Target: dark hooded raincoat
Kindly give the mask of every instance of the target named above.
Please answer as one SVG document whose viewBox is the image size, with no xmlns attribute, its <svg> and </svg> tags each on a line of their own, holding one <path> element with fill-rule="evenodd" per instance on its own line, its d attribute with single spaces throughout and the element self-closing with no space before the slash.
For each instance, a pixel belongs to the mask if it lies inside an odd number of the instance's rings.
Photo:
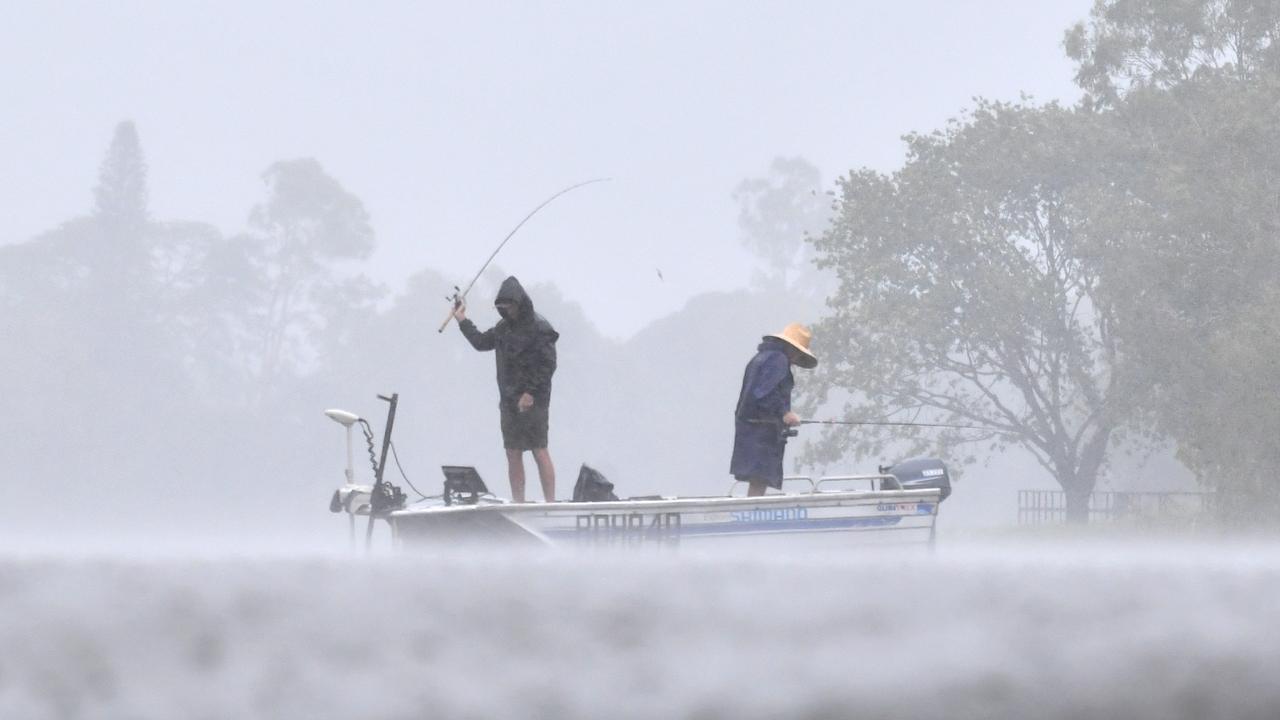
<svg viewBox="0 0 1280 720">
<path fill-rule="evenodd" d="M 460 330 L 475 349 L 481 351 L 495 350 L 497 383 L 499 392 L 499 407 L 505 411 L 514 411 L 521 395 L 528 392 L 533 398 L 535 408 L 546 409 L 550 403 L 553 376 L 557 361 L 555 344 L 559 335 L 547 321 L 535 312 L 533 302 L 515 277 L 509 277 L 502 283 L 494 303 L 511 302 L 520 308 L 515 321 L 503 317 L 494 327 L 481 333 L 470 319 L 459 322 Z"/>
<path fill-rule="evenodd" d="M 735 440 L 731 462 L 730 473 L 740 480 L 763 480 L 771 487 L 780 488 L 783 476 L 783 458 L 785 447 L 782 418 L 791 408 L 791 394 L 795 383 L 784 341 L 774 338 L 765 338 L 745 370 L 735 415 Z"/>
</svg>

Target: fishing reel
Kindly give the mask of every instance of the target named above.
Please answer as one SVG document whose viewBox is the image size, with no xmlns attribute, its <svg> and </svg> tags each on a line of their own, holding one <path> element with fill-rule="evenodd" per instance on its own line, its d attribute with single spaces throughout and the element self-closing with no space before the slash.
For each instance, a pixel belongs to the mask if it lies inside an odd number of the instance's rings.
<svg viewBox="0 0 1280 720">
<path fill-rule="evenodd" d="M 780 423 L 776 423 L 778 433 L 779 441 L 784 444 L 791 438 L 797 437 L 799 433 L 799 427 L 791 427 L 779 422 Z"/>
<path fill-rule="evenodd" d="M 788 426 L 780 421 L 771 419 L 756 419 L 746 419 L 746 422 L 750 424 L 775 426 L 778 432 L 781 442 L 785 443 L 789 437 L 797 437 L 799 433 L 799 427 Z"/>
<path fill-rule="evenodd" d="M 450 295 L 445 296 L 446 301 L 451 303 L 450 309 L 444 320 L 438 329 L 438 333 L 442 333 L 454 317 L 454 313 L 463 305 L 465 294 L 458 286 L 454 286 L 454 293 Z"/>
</svg>

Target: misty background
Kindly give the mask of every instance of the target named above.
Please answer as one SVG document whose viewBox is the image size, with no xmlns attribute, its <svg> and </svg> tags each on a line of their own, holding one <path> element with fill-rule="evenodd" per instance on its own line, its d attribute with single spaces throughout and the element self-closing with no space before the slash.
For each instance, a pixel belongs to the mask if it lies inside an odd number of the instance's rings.
<svg viewBox="0 0 1280 720">
<path fill-rule="evenodd" d="M 589 177 L 613 176 L 616 184 L 542 216 L 501 256 L 510 271 L 561 287 L 609 337 L 625 338 L 704 291 L 739 288 L 749 280 L 749 258 L 740 248 L 730 192 L 742 179 L 763 174 L 775 156 L 804 156 L 830 178 L 858 165 L 889 169 L 903 158 L 902 133 L 938 126 L 977 96 L 1071 100 L 1079 94 L 1059 45 L 1064 28 L 1087 14 L 1088 1 L 1037 3 L 811 3 L 797 11 L 785 3 L 524 4 L 470 2 L 466 8 L 445 5 L 308 3 L 18 6 L 3 35 L 6 170 L 0 220 L 7 241 L 25 241 L 87 210 L 99 162 L 117 121 L 133 119 L 142 138 L 150 172 L 150 210 L 155 219 L 196 219 L 233 235 L 263 194 L 261 174 L 273 161 L 312 157 L 367 207 L 378 237 L 365 271 L 396 288 L 423 266 L 466 279 L 516 221 L 553 190 Z M 661 267 L 667 283 L 657 285 L 654 268 Z"/>
<path fill-rule="evenodd" d="M 583 461 L 604 471 L 623 494 L 718 494 L 727 489 L 732 410 L 744 365 L 761 336 L 797 319 L 818 326 L 814 350 L 827 365 L 855 355 L 857 343 L 834 318 L 850 288 L 839 265 L 813 266 L 821 251 L 844 245 L 855 173 L 892 173 L 921 154 L 903 135 L 937 136 L 953 117 L 981 127 L 981 99 L 1070 107 L 1097 94 L 1062 45 L 1066 29 L 1089 16 L 1090 2 L 1054 2 L 743 4 L 351 6 L 341 4 L 20 6 L 0 37 L 4 170 L 0 170 L 1 458 L 8 498 L 2 532 L 13 542 L 38 544 L 51 537 L 342 538 L 342 523 L 325 511 L 329 492 L 342 481 L 343 433 L 320 412 L 334 406 L 359 413 L 381 433 L 386 408 L 374 395 L 400 393 L 395 440 L 409 478 L 427 494 L 438 492 L 440 464 L 475 464 L 494 490 L 507 494 L 490 355 L 474 353 L 452 326 L 437 336 L 451 287 L 465 283 L 511 227 L 540 201 L 567 184 L 604 175 L 614 180 L 568 194 L 543 210 L 514 238 L 470 295 L 470 314 L 483 329 L 496 321 L 491 294 L 506 274 L 517 275 L 560 334 L 550 445 L 565 498 Z M 942 522 L 977 528 L 1012 524 L 1015 488 L 1059 486 L 1053 474 L 1017 445 L 918 448 L 917 439 L 842 440 L 806 450 L 809 431 L 789 449 L 788 469 L 865 472 L 921 448 L 944 453 L 962 479 Z M 1186 489 L 1204 486 L 1206 475 L 1188 470 L 1179 428 L 1152 418 L 1178 410 L 1152 400 L 1113 442 L 1097 478 L 1099 489 Z M 805 395 L 809 409 L 838 417 L 870 382 L 853 369 Z M 371 475 L 358 445 L 357 478 Z M 1204 387 L 1222 374 L 1200 367 Z"/>
<path fill-rule="evenodd" d="M 1274 0 L 912 1 L 900 2 L 415 3 L 8 3 L 0 33 L 0 700 L 2 718 L 280 718 L 466 716 L 500 717 L 1277 718 L 1280 557 L 1274 536 L 1280 428 L 1280 7 Z M 762 336 L 798 319 L 812 325 L 819 368 L 797 373 L 796 404 L 806 416 L 968 424 L 982 430 L 806 427 L 788 449 L 788 471 L 862 472 L 919 452 L 943 457 L 959 481 L 939 516 L 937 547 L 699 553 L 394 552 L 348 553 L 346 519 L 326 511 L 344 466 L 343 430 L 321 411 L 344 407 L 383 429 L 382 393 L 398 392 L 397 457 L 419 489 L 438 492 L 440 464 L 474 464 L 497 492 L 507 493 L 491 355 L 475 353 L 453 327 L 437 335 L 453 286 L 464 284 L 515 223 L 555 190 L 601 175 L 613 178 L 560 197 L 524 226 L 471 293 L 470 317 L 489 327 L 496 285 L 514 273 L 561 335 L 550 441 L 564 498 L 582 461 L 602 469 L 622 495 L 724 493 L 740 373 Z M 1018 526 L 1017 489 L 1057 491 L 1069 519 L 1084 521 L 1100 491 L 1203 490 L 1208 512 L 1129 517 L 1098 527 Z M 356 447 L 357 481 L 372 475 L 361 444 Z"/>
</svg>

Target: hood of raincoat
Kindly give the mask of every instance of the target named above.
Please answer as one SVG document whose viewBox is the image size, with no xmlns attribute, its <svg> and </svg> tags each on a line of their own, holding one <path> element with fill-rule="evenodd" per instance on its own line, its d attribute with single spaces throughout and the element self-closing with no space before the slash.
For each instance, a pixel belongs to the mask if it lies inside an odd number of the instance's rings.
<svg viewBox="0 0 1280 720">
<path fill-rule="evenodd" d="M 519 309 L 518 323 L 523 323 L 531 321 L 536 317 L 533 302 L 516 277 L 510 276 L 503 281 L 495 298 L 495 306 L 502 303 L 510 303 L 516 305 Z M 509 320 L 503 313 L 503 318 Z"/>
</svg>

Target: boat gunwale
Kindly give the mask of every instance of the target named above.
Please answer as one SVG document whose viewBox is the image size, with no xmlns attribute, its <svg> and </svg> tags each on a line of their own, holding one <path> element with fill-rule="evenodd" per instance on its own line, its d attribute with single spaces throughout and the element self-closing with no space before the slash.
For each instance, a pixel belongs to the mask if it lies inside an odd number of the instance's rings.
<svg viewBox="0 0 1280 720">
<path fill-rule="evenodd" d="M 389 516 L 396 519 L 444 513 L 495 511 L 507 513 L 541 513 L 567 511 L 579 514 L 583 511 L 601 511 L 635 509 L 641 508 L 658 510 L 686 508 L 707 505 L 714 506 L 746 503 L 752 505 L 791 505 L 799 501 L 814 506 L 840 505 L 841 501 L 858 500 L 891 500 L 935 503 L 934 514 L 942 491 L 934 487 L 880 491 L 856 490 L 747 497 L 717 496 L 582 502 L 562 501 L 550 502 L 474 504 L 409 508 L 392 511 Z"/>
</svg>

